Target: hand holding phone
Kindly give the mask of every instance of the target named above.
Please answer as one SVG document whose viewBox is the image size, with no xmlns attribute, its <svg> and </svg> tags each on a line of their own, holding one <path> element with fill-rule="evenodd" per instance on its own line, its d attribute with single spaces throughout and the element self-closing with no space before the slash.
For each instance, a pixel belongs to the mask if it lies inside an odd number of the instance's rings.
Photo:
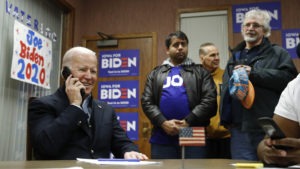
<svg viewBox="0 0 300 169">
<path fill-rule="evenodd" d="M 266 134 L 268 136 L 272 139 L 281 139 L 286 137 L 285 135 L 279 127 L 273 120 L 272 118 L 268 117 L 262 117 L 258 119 L 258 121 L 260 125 Z M 275 145 L 273 146 L 277 149 L 281 149 L 285 150 L 293 148 L 291 147 L 279 145 Z"/>
<path fill-rule="evenodd" d="M 65 80 L 71 75 L 71 70 L 67 67 L 66 66 L 64 67 L 63 68 L 62 74 Z M 82 99 L 85 95 L 85 90 L 84 89 L 80 89 L 80 93 L 82 97 Z"/>
</svg>

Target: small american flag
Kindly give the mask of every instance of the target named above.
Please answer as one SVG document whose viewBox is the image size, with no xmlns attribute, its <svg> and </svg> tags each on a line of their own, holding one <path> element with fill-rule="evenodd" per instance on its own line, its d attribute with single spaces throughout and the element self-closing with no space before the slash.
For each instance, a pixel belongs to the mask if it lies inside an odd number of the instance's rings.
<svg viewBox="0 0 300 169">
<path fill-rule="evenodd" d="M 180 129 L 179 134 L 179 145 L 182 146 L 205 146 L 205 131 L 204 127 L 188 127 Z"/>
</svg>

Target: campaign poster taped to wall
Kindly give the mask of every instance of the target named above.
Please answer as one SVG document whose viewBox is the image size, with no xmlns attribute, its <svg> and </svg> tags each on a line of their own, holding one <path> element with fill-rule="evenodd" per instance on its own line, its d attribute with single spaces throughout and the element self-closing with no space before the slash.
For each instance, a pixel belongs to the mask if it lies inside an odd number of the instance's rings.
<svg viewBox="0 0 300 169">
<path fill-rule="evenodd" d="M 138 76 L 139 74 L 139 59 L 140 51 L 138 50 L 113 50 L 109 51 L 100 51 L 99 60 L 100 61 L 99 68 L 99 77 L 129 76 Z"/>
<path fill-rule="evenodd" d="M 12 57 L 11 74 L 11 78 L 21 81 L 39 86 L 45 88 L 50 89 L 50 75 L 52 63 L 52 42 L 48 39 L 17 21 L 15 20 L 14 26 L 13 53 Z"/>
<path fill-rule="evenodd" d="M 296 48 L 300 41 L 299 39 L 300 29 L 289 29 L 287 30 L 282 30 L 282 43 L 283 48 L 285 48 L 289 53 L 292 58 L 298 58 L 296 51 Z"/>
<path fill-rule="evenodd" d="M 129 81 L 111 81 L 99 82 L 98 88 L 99 90 L 99 94 L 98 92 L 99 99 L 106 102 L 110 105 L 115 108 L 137 108 L 139 103 L 139 82 L 136 80 L 131 80 Z"/>
<path fill-rule="evenodd" d="M 241 32 L 241 25 L 244 19 L 245 13 L 253 9 L 257 9 L 258 8 L 263 10 L 267 10 L 269 14 L 271 17 L 271 23 L 270 23 L 272 30 L 280 30 L 281 28 L 281 7 L 280 2 L 265 2 L 261 3 L 254 3 L 248 4 L 234 5 L 232 6 L 233 26 L 233 31 L 236 33 Z"/>
<path fill-rule="evenodd" d="M 120 113 L 116 113 L 121 126 L 126 132 L 128 137 L 133 141 L 139 140 L 138 139 L 138 128 L 139 130 L 138 123 L 138 113 L 136 112 L 129 113 L 119 112 Z"/>
</svg>

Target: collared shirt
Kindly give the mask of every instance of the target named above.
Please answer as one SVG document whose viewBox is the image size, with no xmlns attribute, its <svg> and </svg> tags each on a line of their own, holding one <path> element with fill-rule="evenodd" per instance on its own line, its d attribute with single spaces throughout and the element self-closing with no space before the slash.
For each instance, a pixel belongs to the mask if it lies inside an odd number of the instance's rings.
<svg viewBox="0 0 300 169">
<path fill-rule="evenodd" d="M 84 112 L 88 115 L 88 122 L 90 120 L 91 112 L 91 107 L 89 107 L 90 99 L 91 99 L 91 95 L 90 95 L 88 96 L 84 99 L 84 100 L 82 104 L 82 108 Z"/>
<path fill-rule="evenodd" d="M 257 56 L 258 55 L 259 47 L 260 46 L 256 46 L 250 49 L 246 49 L 246 48 L 241 51 L 240 60 L 241 64 L 250 65 L 251 60 Z"/>
<path fill-rule="evenodd" d="M 239 64 L 250 65 L 251 61 L 257 56 L 258 56 L 259 53 L 258 53 L 264 41 L 259 45 L 255 46 L 250 49 L 243 48 L 245 49 L 241 50 L 239 58 L 236 58 L 237 63 Z M 241 103 L 240 101 L 236 99 L 232 99 L 232 111 L 234 115 L 233 116 L 233 122 L 234 124 L 239 126 L 243 119 L 243 114 L 241 113 L 243 108 Z"/>
</svg>

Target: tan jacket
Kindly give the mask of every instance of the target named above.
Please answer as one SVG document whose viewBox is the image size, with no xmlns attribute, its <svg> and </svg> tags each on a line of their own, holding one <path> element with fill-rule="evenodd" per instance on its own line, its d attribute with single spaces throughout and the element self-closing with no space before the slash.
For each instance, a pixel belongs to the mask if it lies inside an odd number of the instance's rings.
<svg viewBox="0 0 300 169">
<path fill-rule="evenodd" d="M 218 107 L 217 114 L 210 119 L 210 124 L 211 125 L 207 126 L 207 134 L 208 138 L 226 138 L 230 137 L 230 134 L 228 130 L 222 126 L 220 124 L 220 115 L 219 111 L 220 97 L 220 84 L 222 84 L 222 77 L 224 72 L 225 71 L 219 68 L 217 70 L 212 73 L 211 74 L 216 85 L 217 89 L 217 101 Z"/>
</svg>

